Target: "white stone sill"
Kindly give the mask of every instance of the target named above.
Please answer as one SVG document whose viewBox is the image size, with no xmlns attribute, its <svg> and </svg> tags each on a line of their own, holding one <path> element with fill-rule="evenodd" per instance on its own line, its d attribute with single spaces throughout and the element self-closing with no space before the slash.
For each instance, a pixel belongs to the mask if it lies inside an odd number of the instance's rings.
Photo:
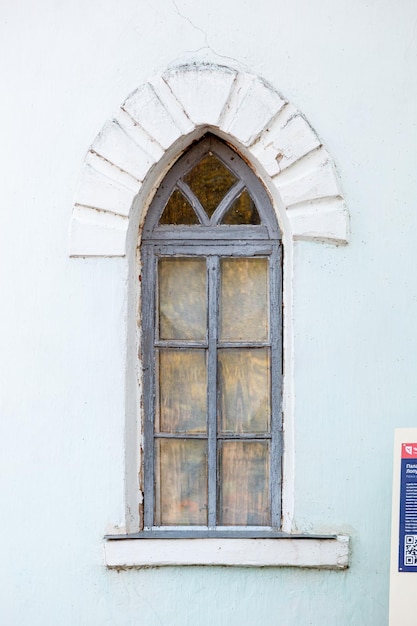
<svg viewBox="0 0 417 626">
<path fill-rule="evenodd" d="M 265 567 L 271 566 L 316 568 L 342 570 L 349 567 L 349 536 L 339 535 L 333 538 L 280 538 L 272 539 L 207 538 L 185 539 L 124 539 L 106 540 L 104 544 L 105 565 L 109 568 L 119 569 L 170 566 L 191 566 L 195 565 L 218 566 Z"/>
</svg>

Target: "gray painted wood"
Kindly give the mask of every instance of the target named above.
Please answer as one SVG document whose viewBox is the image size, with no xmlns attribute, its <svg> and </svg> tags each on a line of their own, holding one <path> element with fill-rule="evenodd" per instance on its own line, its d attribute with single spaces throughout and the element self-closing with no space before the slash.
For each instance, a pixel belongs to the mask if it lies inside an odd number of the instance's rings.
<svg viewBox="0 0 417 626">
<path fill-rule="evenodd" d="M 183 194 L 190 203 L 194 209 L 199 219 L 200 224 L 208 226 L 209 224 L 209 220 L 207 215 L 198 199 L 187 184 L 183 180 L 179 179 L 176 184 L 178 188 Z"/>
<path fill-rule="evenodd" d="M 195 529 L 191 527 L 188 529 L 176 530 L 158 529 L 156 528 L 149 531 L 129 534 L 113 535 L 105 535 L 105 540 L 147 539 L 207 538 L 257 538 L 261 539 L 274 538 L 288 539 L 323 540 L 332 540 L 337 539 L 337 535 L 320 535 L 298 534 L 290 534 L 263 528 L 256 528 L 252 529 L 248 528 L 240 529 L 236 528 L 232 529 L 219 528 L 213 529 Z"/>
<path fill-rule="evenodd" d="M 208 322 L 209 326 L 208 331 L 209 342 L 208 351 L 208 434 L 209 438 L 208 445 L 208 525 L 210 529 L 216 527 L 217 509 L 217 405 L 217 328 L 218 306 L 219 274 L 219 262 L 218 257 L 210 257 L 208 260 L 208 279 L 209 299 Z"/>
<path fill-rule="evenodd" d="M 149 240 L 152 235 L 159 237 L 159 231 L 163 233 L 167 226 L 158 226 L 158 222 L 168 200 L 175 188 L 182 186 L 182 191 L 186 189 L 186 195 L 192 205 L 196 203 L 201 205 L 190 189 L 182 179 L 205 155 L 211 152 L 217 156 L 244 184 L 250 193 L 259 213 L 262 223 L 266 228 L 270 239 L 279 239 L 281 235 L 270 199 L 263 185 L 251 169 L 234 150 L 223 142 L 211 135 L 207 135 L 198 144 L 183 155 L 174 165 L 168 173 L 158 189 L 151 204 L 143 231 L 143 238 Z M 241 229 L 241 226 L 216 226 L 235 198 L 234 194 L 230 194 L 227 204 L 223 205 L 221 213 L 216 214 L 216 224 L 212 219 L 210 228 L 216 229 L 220 228 L 227 229 L 231 232 L 235 229 Z M 199 227 L 186 226 L 182 228 L 194 229 Z M 247 234 L 242 236 L 247 239 Z M 256 226 L 251 228 L 262 228 Z"/>
<path fill-rule="evenodd" d="M 239 195 L 245 188 L 245 182 L 242 180 L 240 180 L 229 190 L 214 212 L 210 221 L 210 225 L 216 226 L 219 225 L 227 211 Z"/>
<path fill-rule="evenodd" d="M 280 232 L 270 200 L 263 186 L 246 163 L 228 146 L 216 138 L 208 136 L 191 149 L 176 162 L 162 183 L 152 202 L 144 228 L 142 241 L 143 277 L 142 327 L 143 331 L 144 397 L 144 532 L 130 537 L 237 536 L 241 537 L 284 536 L 279 530 L 281 523 L 281 476 L 282 436 L 282 277 Z M 180 439 L 208 439 L 208 503 L 207 528 L 197 531 L 195 527 L 171 527 L 158 530 L 154 525 L 154 441 L 161 438 Z M 218 468 L 217 461 L 217 441 L 226 439 L 251 441 L 270 440 L 270 502 L 271 526 L 267 528 L 237 527 L 226 529 L 217 527 Z M 269 347 L 271 352 L 271 433 L 217 435 L 218 394 L 217 381 L 217 350 L 225 348 L 250 348 Z M 208 381 L 207 401 L 208 411 L 208 435 L 166 433 L 154 433 L 155 393 L 156 395 L 155 362 L 158 348 L 204 348 L 207 353 Z M 218 315 L 220 264 L 220 257 L 252 257 L 256 256 L 268 257 L 270 270 L 270 339 L 262 342 L 238 341 L 218 342 Z M 157 309 L 157 258 L 171 256 L 197 256 L 206 258 L 207 268 L 208 312 L 208 324 L 207 341 L 174 340 L 161 340 L 158 336 Z M 182 179 L 199 160 L 212 151 L 237 177 L 238 181 L 227 193 L 209 220 L 197 198 Z M 180 189 L 195 210 L 200 222 L 200 226 L 158 226 L 160 217 L 171 194 L 176 188 Z M 263 221 L 261 226 L 245 225 L 233 226 L 217 225 L 233 202 L 246 186 Z"/>
</svg>

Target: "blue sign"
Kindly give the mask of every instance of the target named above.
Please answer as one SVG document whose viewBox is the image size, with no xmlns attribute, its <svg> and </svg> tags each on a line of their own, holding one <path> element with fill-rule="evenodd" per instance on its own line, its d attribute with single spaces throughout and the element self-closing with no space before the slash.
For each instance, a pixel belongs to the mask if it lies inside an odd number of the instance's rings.
<svg viewBox="0 0 417 626">
<path fill-rule="evenodd" d="M 417 443 L 403 443 L 401 454 L 401 474 L 400 497 L 399 551 L 399 561 L 398 570 L 401 572 L 417 572 Z"/>
</svg>

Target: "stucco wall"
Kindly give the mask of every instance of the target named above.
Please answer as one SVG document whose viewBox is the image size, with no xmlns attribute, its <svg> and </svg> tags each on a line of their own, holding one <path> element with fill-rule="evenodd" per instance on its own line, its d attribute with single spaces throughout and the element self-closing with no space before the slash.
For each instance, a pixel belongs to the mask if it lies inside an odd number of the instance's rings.
<svg viewBox="0 0 417 626">
<path fill-rule="evenodd" d="M 417 180 L 415 176 L 417 13 L 413 2 L 310 2 L 213 0 L 209 5 L 182 0 L 156 3 L 125 1 L 8 3 L 1 21 L 2 97 L 0 103 L 2 190 L 0 253 L 2 320 L 0 335 L 0 446 L 2 519 L 1 622 L 10 626 L 54 624 L 208 626 L 263 624 L 267 626 L 382 626 L 387 623 L 391 458 L 393 427 L 416 425 L 416 356 L 417 352 L 415 247 Z M 313 532 L 347 532 L 352 538 L 351 568 L 345 572 L 285 569 L 169 568 L 123 572 L 107 571 L 103 566 L 102 535 L 123 518 L 125 371 L 128 266 L 125 258 L 69 259 L 68 232 L 78 175 L 88 146 L 117 106 L 141 83 L 170 65 L 197 60 L 224 64 L 263 76 L 306 115 L 336 162 L 351 218 L 351 240 L 346 248 L 301 241 L 295 244 L 294 324 L 295 390 L 295 526 Z"/>
</svg>

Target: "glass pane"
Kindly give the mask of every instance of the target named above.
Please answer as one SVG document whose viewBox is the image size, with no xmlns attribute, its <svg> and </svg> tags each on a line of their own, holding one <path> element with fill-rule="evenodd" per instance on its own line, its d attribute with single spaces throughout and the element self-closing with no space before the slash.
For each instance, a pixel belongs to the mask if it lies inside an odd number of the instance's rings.
<svg viewBox="0 0 417 626">
<path fill-rule="evenodd" d="M 199 200 L 206 211 L 210 218 L 220 202 L 228 191 L 237 180 L 237 179 L 219 159 L 209 152 L 183 179 L 188 185 Z"/>
<path fill-rule="evenodd" d="M 175 258 L 159 259 L 159 333 L 160 339 L 184 339 L 203 340 L 206 336 L 206 264 L 205 259 Z"/>
<path fill-rule="evenodd" d="M 171 195 L 167 203 L 160 219 L 159 224 L 166 225 L 192 225 L 199 224 L 198 218 L 189 202 L 180 191 L 176 189 Z"/>
<path fill-rule="evenodd" d="M 240 224 L 257 225 L 261 224 L 260 216 L 253 201 L 248 192 L 245 189 L 240 196 L 235 200 L 223 218 L 222 223 L 228 225 L 238 225 Z"/>
<path fill-rule="evenodd" d="M 269 442 L 237 441 L 220 441 L 219 454 L 220 488 L 219 497 L 219 525 L 270 525 L 269 488 Z"/>
<path fill-rule="evenodd" d="M 206 433 L 207 382 L 206 359 L 204 350 L 160 350 L 159 359 L 159 432 L 174 433 Z M 158 423 L 155 423 L 156 430 L 158 430 Z"/>
<path fill-rule="evenodd" d="M 155 482 L 155 525 L 207 525 L 207 442 L 198 440 L 156 439 Z"/>
<path fill-rule="evenodd" d="M 220 340 L 243 341 L 264 341 L 268 339 L 268 313 L 269 305 L 268 292 L 268 258 L 228 258 L 221 261 L 221 291 L 220 314 Z"/>
<path fill-rule="evenodd" d="M 221 433 L 244 433 L 265 434 L 270 431 L 270 377 L 269 348 L 259 349 L 229 349 L 219 350 L 218 356 L 219 362 L 218 368 L 219 390 L 219 428 Z"/>
</svg>

